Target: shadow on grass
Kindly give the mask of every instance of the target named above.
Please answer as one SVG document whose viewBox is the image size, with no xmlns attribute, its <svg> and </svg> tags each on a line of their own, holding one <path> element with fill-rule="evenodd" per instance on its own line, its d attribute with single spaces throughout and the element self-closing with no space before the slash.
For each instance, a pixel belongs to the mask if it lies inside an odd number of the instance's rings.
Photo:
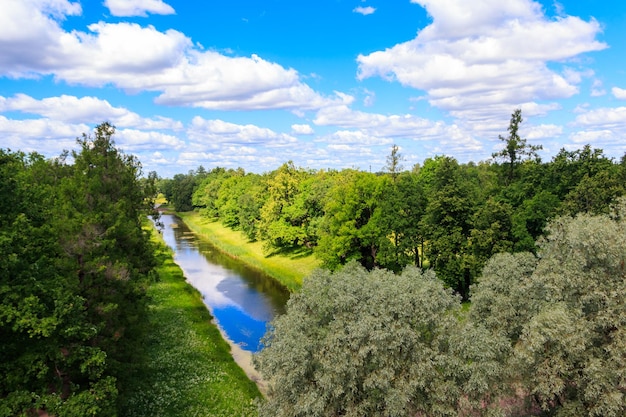
<svg viewBox="0 0 626 417">
<path fill-rule="evenodd" d="M 314 251 L 310 248 L 302 247 L 285 247 L 283 248 L 273 248 L 265 254 L 265 258 L 270 258 L 279 255 L 287 257 L 295 260 L 308 257 L 312 255 Z"/>
</svg>

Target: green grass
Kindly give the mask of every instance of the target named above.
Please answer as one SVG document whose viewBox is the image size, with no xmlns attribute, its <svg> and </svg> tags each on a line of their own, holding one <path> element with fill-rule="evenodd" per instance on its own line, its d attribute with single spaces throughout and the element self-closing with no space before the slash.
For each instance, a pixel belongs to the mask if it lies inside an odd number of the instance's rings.
<svg viewBox="0 0 626 417">
<path fill-rule="evenodd" d="M 269 256 L 265 253 L 261 242 L 250 242 L 242 232 L 230 229 L 218 222 L 203 217 L 197 212 L 186 212 L 184 213 L 177 213 L 184 221 L 190 229 L 222 251 L 237 259 L 251 267 L 263 272 L 275 279 L 292 292 L 298 290 L 301 286 L 303 278 L 309 275 L 316 269 L 320 267 L 321 263 L 313 254 L 297 252 L 273 254 Z"/>
<path fill-rule="evenodd" d="M 149 319 L 151 332 L 146 336 L 144 353 L 145 358 L 131 378 L 127 389 L 121 396 L 120 414 L 127 417 L 142 416 L 185 416 L 257 416 L 255 401 L 262 396 L 257 387 L 234 361 L 231 355 L 229 345 L 223 339 L 218 329 L 211 322 L 212 317 L 203 302 L 200 293 L 187 283 L 180 268 L 174 263 L 171 251 L 160 241 L 158 271 L 159 281 L 151 285 L 148 292 L 150 298 Z"/>
</svg>

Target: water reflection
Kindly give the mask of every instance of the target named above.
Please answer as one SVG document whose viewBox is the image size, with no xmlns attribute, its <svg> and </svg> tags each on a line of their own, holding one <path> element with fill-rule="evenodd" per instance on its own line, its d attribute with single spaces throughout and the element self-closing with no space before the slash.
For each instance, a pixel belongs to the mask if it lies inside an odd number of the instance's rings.
<svg viewBox="0 0 626 417">
<path fill-rule="evenodd" d="M 272 279 L 217 251 L 212 245 L 197 238 L 180 219 L 172 215 L 162 215 L 161 220 L 164 225 L 163 234 L 164 240 L 174 251 L 174 258 L 183 270 L 188 281 L 202 293 L 205 303 L 228 338 L 246 350 L 255 352 L 259 349 L 259 343 L 266 330 L 267 323 L 276 315 L 283 313 L 289 294 Z"/>
</svg>

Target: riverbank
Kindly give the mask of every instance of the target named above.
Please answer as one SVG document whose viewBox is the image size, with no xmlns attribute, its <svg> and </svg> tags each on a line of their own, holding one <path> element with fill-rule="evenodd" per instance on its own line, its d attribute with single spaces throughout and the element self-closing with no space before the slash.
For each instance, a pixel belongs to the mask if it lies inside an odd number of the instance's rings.
<svg viewBox="0 0 626 417">
<path fill-rule="evenodd" d="M 256 385 L 233 359 L 238 353 L 232 350 L 216 326 L 211 322 L 212 317 L 204 303 L 199 292 L 186 282 L 183 272 L 174 262 L 171 252 L 160 239 L 158 243 L 158 282 L 153 283 L 148 290 L 149 301 L 149 321 L 152 332 L 146 336 L 143 363 L 127 384 L 128 388 L 121 396 L 120 415 L 131 417 L 156 416 L 223 416 L 227 415 L 248 416 L 257 416 L 255 401 L 263 396 Z"/>
<path fill-rule="evenodd" d="M 301 287 L 303 278 L 310 275 L 314 270 L 320 267 L 321 263 L 312 253 L 282 253 L 266 256 L 261 242 L 250 242 L 243 233 L 226 227 L 219 222 L 202 217 L 199 212 L 190 212 L 176 213 L 190 229 L 221 251 L 239 260 L 247 265 L 272 277 L 291 292 L 297 291 Z"/>
</svg>

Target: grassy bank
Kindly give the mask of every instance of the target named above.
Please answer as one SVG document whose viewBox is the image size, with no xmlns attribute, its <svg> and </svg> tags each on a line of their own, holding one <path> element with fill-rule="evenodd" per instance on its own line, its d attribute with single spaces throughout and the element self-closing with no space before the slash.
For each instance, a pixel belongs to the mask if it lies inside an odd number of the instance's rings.
<svg viewBox="0 0 626 417">
<path fill-rule="evenodd" d="M 186 282 L 181 270 L 174 262 L 170 251 L 160 241 L 158 281 L 150 286 L 149 291 L 150 302 L 149 313 L 151 333 L 147 335 L 145 342 L 145 358 L 138 371 L 130 379 L 129 390 L 122 393 L 120 415 L 129 417 L 138 416 L 257 416 L 254 400 L 261 396 L 257 387 L 234 361 L 231 355 L 229 346 L 223 339 L 218 329 L 211 322 L 212 318 L 202 300 L 199 292 Z"/>
<path fill-rule="evenodd" d="M 182 218 L 189 228 L 206 240 L 210 242 L 220 250 L 234 257 L 248 265 L 271 276 L 292 292 L 300 288 L 303 278 L 309 275 L 320 266 L 319 260 L 309 253 L 284 253 L 265 256 L 262 242 L 249 242 L 243 233 L 226 227 L 219 222 L 210 220 L 203 217 L 197 212 L 176 213 Z"/>
</svg>

